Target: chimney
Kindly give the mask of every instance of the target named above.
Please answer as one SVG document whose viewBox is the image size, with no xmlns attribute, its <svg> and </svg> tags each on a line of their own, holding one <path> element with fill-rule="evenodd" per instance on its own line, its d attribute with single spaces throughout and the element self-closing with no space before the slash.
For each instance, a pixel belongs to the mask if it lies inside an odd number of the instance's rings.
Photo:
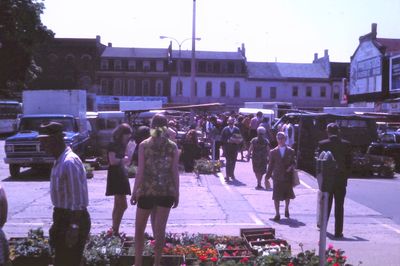
<svg viewBox="0 0 400 266">
<path fill-rule="evenodd" d="M 101 42 L 101 38 L 100 35 L 96 35 L 96 42 L 99 43 Z"/>
<path fill-rule="evenodd" d="M 108 47 L 112 47 L 112 43 L 110 42 L 108 42 Z"/>
<path fill-rule="evenodd" d="M 377 23 L 372 23 L 371 26 L 371 33 L 374 39 L 375 37 L 376 39 L 377 33 Z"/>
<path fill-rule="evenodd" d="M 318 53 L 314 53 L 314 62 L 318 60 Z"/>
<path fill-rule="evenodd" d="M 245 45 L 246 44 L 242 43 L 241 48 L 243 57 L 246 57 L 246 54 Z"/>
<path fill-rule="evenodd" d="M 324 55 L 325 59 L 327 57 L 329 57 L 328 50 L 329 49 L 325 49 L 324 51 Z"/>
</svg>

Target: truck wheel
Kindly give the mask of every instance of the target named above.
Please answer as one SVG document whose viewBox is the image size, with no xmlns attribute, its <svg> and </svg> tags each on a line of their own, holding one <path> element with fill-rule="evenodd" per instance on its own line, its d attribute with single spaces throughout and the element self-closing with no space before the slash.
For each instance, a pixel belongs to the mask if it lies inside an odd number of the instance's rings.
<svg viewBox="0 0 400 266">
<path fill-rule="evenodd" d="M 9 169 L 11 177 L 18 177 L 20 173 L 20 165 L 14 164 L 10 164 L 9 167 Z"/>
</svg>

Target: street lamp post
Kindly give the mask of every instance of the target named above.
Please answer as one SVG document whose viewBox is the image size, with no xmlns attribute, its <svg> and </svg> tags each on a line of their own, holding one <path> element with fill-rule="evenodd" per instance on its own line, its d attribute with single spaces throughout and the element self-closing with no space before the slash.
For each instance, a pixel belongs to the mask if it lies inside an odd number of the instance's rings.
<svg viewBox="0 0 400 266">
<path fill-rule="evenodd" d="M 178 59 L 177 76 L 178 74 L 178 85 L 179 93 L 180 93 L 184 92 L 182 91 L 181 74 L 181 48 L 183 43 L 188 40 L 192 40 L 192 38 L 187 38 L 183 40 L 180 42 L 176 39 L 172 37 L 166 36 L 160 36 L 160 39 L 168 39 L 172 40 L 176 42 L 179 48 Z M 200 38 L 194 38 L 194 40 L 198 41 L 202 39 Z"/>
</svg>

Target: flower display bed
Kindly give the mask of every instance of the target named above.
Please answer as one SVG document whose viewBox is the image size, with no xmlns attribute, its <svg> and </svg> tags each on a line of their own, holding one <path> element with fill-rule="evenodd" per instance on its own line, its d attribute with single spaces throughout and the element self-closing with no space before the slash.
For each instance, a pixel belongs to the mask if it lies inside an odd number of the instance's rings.
<svg viewBox="0 0 400 266">
<path fill-rule="evenodd" d="M 319 257 L 315 254 L 315 250 L 309 250 L 303 251 L 296 255 L 292 255 L 290 247 L 286 240 L 275 238 L 275 230 L 271 228 L 246 228 L 240 230 L 240 236 L 220 236 L 212 234 L 167 233 L 161 264 L 171 266 L 191 265 L 196 266 L 247 266 L 270 265 L 293 265 L 300 266 L 304 265 L 313 266 L 319 264 Z M 134 264 L 135 258 L 135 246 L 133 237 L 119 236 L 114 236 L 112 232 L 103 232 L 98 235 L 91 235 L 86 245 L 84 252 L 85 266 L 105 265 L 116 266 L 130 266 Z M 10 239 L 10 257 L 14 265 L 28 265 L 43 266 L 51 264 L 52 259 L 47 239 L 43 237 L 43 230 L 30 230 L 27 238 L 16 238 Z M 326 252 L 326 265 L 348 266 L 343 251 L 329 246 Z M 154 265 L 154 250 L 155 240 L 147 234 L 143 252 L 143 265 Z"/>
</svg>

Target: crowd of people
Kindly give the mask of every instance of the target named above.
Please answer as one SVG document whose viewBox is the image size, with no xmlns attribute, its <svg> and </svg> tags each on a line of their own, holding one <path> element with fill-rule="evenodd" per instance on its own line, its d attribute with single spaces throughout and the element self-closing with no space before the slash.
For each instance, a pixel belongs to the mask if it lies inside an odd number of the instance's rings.
<svg viewBox="0 0 400 266">
<path fill-rule="evenodd" d="M 233 113 L 196 117 L 194 125 L 190 126 L 182 140 L 177 140 L 178 130 L 183 126 L 159 113 L 154 116 L 149 126 L 140 126 L 134 130 L 129 124 L 124 123 L 117 126 L 114 131 L 107 152 L 107 157 L 109 164 L 105 195 L 114 197 L 111 231 L 118 236 L 121 222 L 128 205 L 128 195 L 130 203 L 137 206 L 135 224 L 135 265 L 142 265 L 142 254 L 144 246 L 144 233 L 149 217 L 155 239 L 155 247 L 154 251 L 155 265 L 159 265 L 165 240 L 166 227 L 171 208 L 176 208 L 179 203 L 179 164 L 187 172 L 194 172 L 195 160 L 204 157 L 214 160 L 219 160 L 225 156 L 225 182 L 230 182 L 236 180 L 235 171 L 236 161 L 240 154 L 242 160 L 252 161 L 252 167 L 255 177 L 256 189 L 271 189 L 276 213 L 272 220 L 280 221 L 280 202 L 285 201 L 284 217 L 290 218 L 289 203 L 295 196 L 292 183 L 296 164 L 295 152 L 292 148 L 290 125 L 286 126 L 274 135 L 271 130 L 270 122 L 260 111 L 256 116 L 250 115 L 244 116 Z M 87 210 L 88 202 L 88 191 L 85 171 L 82 161 L 63 141 L 64 135 L 62 125 L 54 122 L 40 126 L 39 139 L 44 149 L 56 158 L 51 172 L 50 181 L 50 195 L 54 207 L 53 222 L 49 232 L 51 245 L 55 251 L 55 265 L 79 265 L 82 258 L 83 251 L 91 226 L 90 214 Z M 343 169 L 349 168 L 345 160 L 350 155 L 348 143 L 338 137 L 338 126 L 328 125 L 329 139 L 320 143 L 319 150 L 330 150 L 336 158 L 341 158 L 338 162 Z M 330 196 L 329 210 L 335 199 L 336 236 L 343 236 L 343 206 L 346 189 L 347 171 L 341 171 L 340 181 Z M 4 191 L 0 186 L 0 245 L 4 245 L 6 240 L 1 228 L 7 219 L 7 203 Z M 131 190 L 127 168 L 131 165 L 135 165 L 137 169 L 133 188 Z M 203 134 L 212 145 L 211 152 L 203 152 L 199 137 Z M 0 253 L 0 266 L 8 253 L 8 249 L 1 248 Z M 276 147 L 270 143 L 277 143 Z"/>
</svg>

